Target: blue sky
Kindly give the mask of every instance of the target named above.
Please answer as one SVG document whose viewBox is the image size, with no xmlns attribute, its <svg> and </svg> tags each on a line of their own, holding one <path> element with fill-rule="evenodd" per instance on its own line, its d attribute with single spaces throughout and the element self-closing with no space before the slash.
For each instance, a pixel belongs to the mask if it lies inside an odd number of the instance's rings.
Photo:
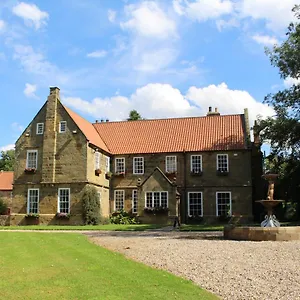
<svg viewBox="0 0 300 300">
<path fill-rule="evenodd" d="M 300 0 L 211 0 L 137 1 L 71 0 L 49 1 L 35 0 L 28 2 L 1 0 L 0 7 L 0 65 L 1 89 L 0 150 L 9 149 L 46 100 L 50 86 L 60 86 L 62 102 L 91 121 L 103 118 L 114 120 L 124 120 L 131 109 L 137 109 L 145 118 L 156 118 L 205 115 L 209 106 L 217 107 L 222 114 L 242 113 L 246 106 L 249 110 L 251 123 L 257 115 L 273 115 L 273 110 L 261 103 L 265 95 L 297 82 L 291 78 L 284 80 L 279 77 L 278 70 L 272 67 L 264 52 L 264 47 L 269 47 L 284 40 L 287 25 L 294 19 L 291 9 L 295 4 L 300 4 Z"/>
</svg>

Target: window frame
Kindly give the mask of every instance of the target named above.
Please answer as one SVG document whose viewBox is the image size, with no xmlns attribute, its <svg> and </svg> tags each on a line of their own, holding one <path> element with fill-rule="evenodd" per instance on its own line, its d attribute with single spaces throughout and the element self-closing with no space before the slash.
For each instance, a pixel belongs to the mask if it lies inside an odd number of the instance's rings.
<svg viewBox="0 0 300 300">
<path fill-rule="evenodd" d="M 138 191 L 139 190 L 136 189 L 132 190 L 132 213 L 135 213 L 135 215 L 138 211 Z M 133 204 L 136 202 L 136 205 Z"/>
<path fill-rule="evenodd" d="M 194 216 L 190 214 L 190 194 L 201 194 L 201 215 L 196 215 L 202 217 L 203 217 L 203 192 L 201 191 L 192 191 L 188 192 L 188 216 Z"/>
<path fill-rule="evenodd" d="M 167 197 L 167 204 L 166 208 L 169 208 L 169 195 L 168 191 L 145 191 L 145 208 L 155 208 L 154 203 L 155 199 L 154 198 L 154 193 L 159 193 L 159 206 L 157 207 L 162 207 L 161 202 L 162 199 L 161 196 L 162 193 L 166 193 Z M 147 206 L 147 194 L 150 193 L 152 194 L 152 206 Z"/>
<path fill-rule="evenodd" d="M 33 169 L 37 170 L 38 166 L 38 150 L 34 149 L 35 150 L 27 150 L 26 161 L 26 169 Z M 28 161 L 30 160 L 28 160 L 30 152 L 31 153 L 35 153 L 36 155 L 35 163 L 35 167 L 32 167 L 28 165 Z"/>
<path fill-rule="evenodd" d="M 94 156 L 94 169 L 96 170 L 100 169 L 101 163 L 101 153 L 97 151 L 95 151 Z"/>
<path fill-rule="evenodd" d="M 125 190 L 117 189 L 116 189 L 114 191 L 114 211 L 117 211 L 124 210 L 125 202 Z M 117 210 L 116 207 L 116 198 L 117 192 L 122 192 L 123 196 L 122 203 L 122 208 L 121 208 Z"/>
<path fill-rule="evenodd" d="M 232 192 L 230 191 L 217 191 L 216 194 L 216 216 L 218 217 L 222 215 L 219 214 L 218 205 L 218 194 L 224 194 L 228 193 L 230 196 L 229 200 L 230 210 L 230 214 L 228 215 L 232 216 Z"/>
<path fill-rule="evenodd" d="M 228 169 L 224 171 L 223 169 L 223 172 L 229 172 L 229 158 L 228 154 L 224 153 L 220 154 L 217 154 L 216 159 L 216 169 L 217 171 L 221 171 L 222 172 L 219 167 L 219 159 L 217 159 L 221 156 L 226 156 L 227 168 Z"/>
<path fill-rule="evenodd" d="M 39 214 L 39 203 L 40 197 L 39 188 L 29 188 L 27 191 L 27 214 Z M 32 191 L 37 191 L 37 212 L 31 212 L 30 209 L 30 192 Z"/>
<path fill-rule="evenodd" d="M 166 173 L 173 173 L 177 172 L 177 156 L 175 155 L 169 155 L 171 156 L 166 156 L 165 159 L 165 169 Z M 173 171 L 168 170 L 168 162 L 167 164 L 169 158 L 175 158 L 175 170 L 171 170 Z"/>
<path fill-rule="evenodd" d="M 136 175 L 143 175 L 144 173 L 144 157 L 133 157 L 133 174 Z M 136 171 L 136 166 L 135 164 L 137 159 L 142 159 L 142 172 L 140 173 L 136 172 L 137 170 Z"/>
<path fill-rule="evenodd" d="M 67 121 L 60 121 L 59 124 L 59 133 L 66 133 L 67 131 Z M 65 129 L 63 132 L 62 129 L 62 124 L 65 124 Z"/>
<path fill-rule="evenodd" d="M 68 210 L 67 214 L 70 214 L 71 198 L 71 189 L 69 188 L 58 188 L 58 195 L 57 210 L 58 213 L 64 213 L 66 212 L 61 212 L 60 203 L 60 191 L 63 190 L 68 190 Z"/>
<path fill-rule="evenodd" d="M 106 173 L 110 172 L 110 157 L 109 156 L 105 156 L 105 171 Z"/>
<path fill-rule="evenodd" d="M 194 173 L 193 170 L 193 157 L 200 157 L 200 172 L 197 173 L 201 173 L 203 171 L 202 156 L 203 155 L 198 154 L 200 155 L 196 154 L 194 154 L 190 156 L 190 172 Z"/>
<path fill-rule="evenodd" d="M 44 123 L 40 122 L 41 123 L 37 123 L 36 126 L 36 135 L 43 135 L 44 133 Z M 43 126 L 41 127 L 42 129 L 40 133 L 39 131 L 39 126 Z"/>
<path fill-rule="evenodd" d="M 123 157 L 116 157 L 115 160 L 115 172 L 116 174 L 120 173 L 124 173 L 125 175 L 125 158 Z M 117 160 L 122 160 L 123 162 L 123 171 L 117 171 Z"/>
</svg>

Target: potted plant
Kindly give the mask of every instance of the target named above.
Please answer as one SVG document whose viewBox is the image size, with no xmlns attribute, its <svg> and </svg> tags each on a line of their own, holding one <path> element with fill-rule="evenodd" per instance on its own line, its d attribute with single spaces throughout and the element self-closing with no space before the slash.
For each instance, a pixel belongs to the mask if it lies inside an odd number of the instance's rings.
<svg viewBox="0 0 300 300">
<path fill-rule="evenodd" d="M 61 219 L 70 219 L 70 214 L 69 213 L 65 213 L 57 212 L 55 216 L 56 218 Z"/>
<path fill-rule="evenodd" d="M 105 175 L 106 179 L 110 179 L 112 176 L 112 172 L 108 171 L 108 173 L 107 171 Z"/>
<path fill-rule="evenodd" d="M 28 221 L 34 225 L 38 225 L 39 223 L 39 214 L 37 213 L 27 213 L 25 216 L 25 217 Z"/>
<path fill-rule="evenodd" d="M 168 213 L 169 209 L 167 207 L 163 207 L 162 206 L 158 207 L 146 207 L 144 208 L 144 212 L 148 214 L 164 214 Z"/>
<path fill-rule="evenodd" d="M 98 176 L 102 173 L 101 169 L 95 169 L 95 175 Z"/>
<path fill-rule="evenodd" d="M 194 176 L 202 176 L 203 173 L 202 170 L 194 169 L 191 171 L 191 175 Z"/>
<path fill-rule="evenodd" d="M 116 171 L 115 176 L 119 176 L 117 177 L 122 176 L 124 177 L 125 175 L 125 170 L 124 172 L 117 172 Z"/>
<path fill-rule="evenodd" d="M 222 176 L 227 176 L 229 174 L 228 170 L 222 169 L 218 169 L 217 171 L 217 175 Z"/>
<path fill-rule="evenodd" d="M 24 172 L 27 174 L 37 173 L 36 172 L 36 168 L 25 168 Z"/>
</svg>

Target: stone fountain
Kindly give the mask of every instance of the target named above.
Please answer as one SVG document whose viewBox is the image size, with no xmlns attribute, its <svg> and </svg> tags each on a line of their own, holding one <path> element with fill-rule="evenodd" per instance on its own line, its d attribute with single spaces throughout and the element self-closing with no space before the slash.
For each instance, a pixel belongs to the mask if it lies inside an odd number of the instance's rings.
<svg viewBox="0 0 300 300">
<path fill-rule="evenodd" d="M 280 224 L 273 213 L 273 208 L 278 205 L 278 204 L 283 202 L 283 200 L 274 200 L 274 188 L 275 180 L 277 179 L 278 175 L 279 174 L 273 174 L 268 173 L 261 176 L 268 181 L 268 191 L 267 200 L 263 200 L 255 201 L 262 204 L 265 208 L 267 212 L 267 214 L 261 224 L 261 227 L 280 227 Z"/>
<path fill-rule="evenodd" d="M 260 203 L 265 207 L 267 213 L 265 219 L 261 224 L 261 227 L 253 226 L 244 226 L 230 225 L 224 226 L 224 239 L 238 240 L 261 241 L 283 241 L 300 240 L 300 226 L 292 226 L 280 227 L 280 224 L 273 213 L 273 208 L 284 200 L 274 200 L 274 185 L 277 178 L 279 174 L 266 174 L 261 176 L 268 181 L 268 194 L 266 200 L 260 200 L 255 202 Z"/>
</svg>

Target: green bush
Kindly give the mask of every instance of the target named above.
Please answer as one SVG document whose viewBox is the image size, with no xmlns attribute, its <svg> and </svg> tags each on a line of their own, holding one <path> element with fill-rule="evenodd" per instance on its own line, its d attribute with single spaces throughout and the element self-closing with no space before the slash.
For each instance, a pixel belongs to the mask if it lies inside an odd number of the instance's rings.
<svg viewBox="0 0 300 300">
<path fill-rule="evenodd" d="M 133 217 L 125 211 L 123 210 L 119 210 L 121 211 L 114 212 L 110 218 L 110 222 L 113 224 L 122 224 L 127 225 L 132 224 L 136 224 L 138 223 L 135 218 L 136 217 Z"/>
<path fill-rule="evenodd" d="M 0 200 L 0 215 L 5 214 L 7 211 L 8 206 L 7 205 L 1 197 Z"/>
<path fill-rule="evenodd" d="M 83 219 L 85 224 L 88 225 L 98 225 L 100 222 L 101 217 L 100 214 L 100 205 L 98 193 L 96 188 L 92 186 L 86 186 L 83 191 L 82 195 L 83 215 Z"/>
</svg>

